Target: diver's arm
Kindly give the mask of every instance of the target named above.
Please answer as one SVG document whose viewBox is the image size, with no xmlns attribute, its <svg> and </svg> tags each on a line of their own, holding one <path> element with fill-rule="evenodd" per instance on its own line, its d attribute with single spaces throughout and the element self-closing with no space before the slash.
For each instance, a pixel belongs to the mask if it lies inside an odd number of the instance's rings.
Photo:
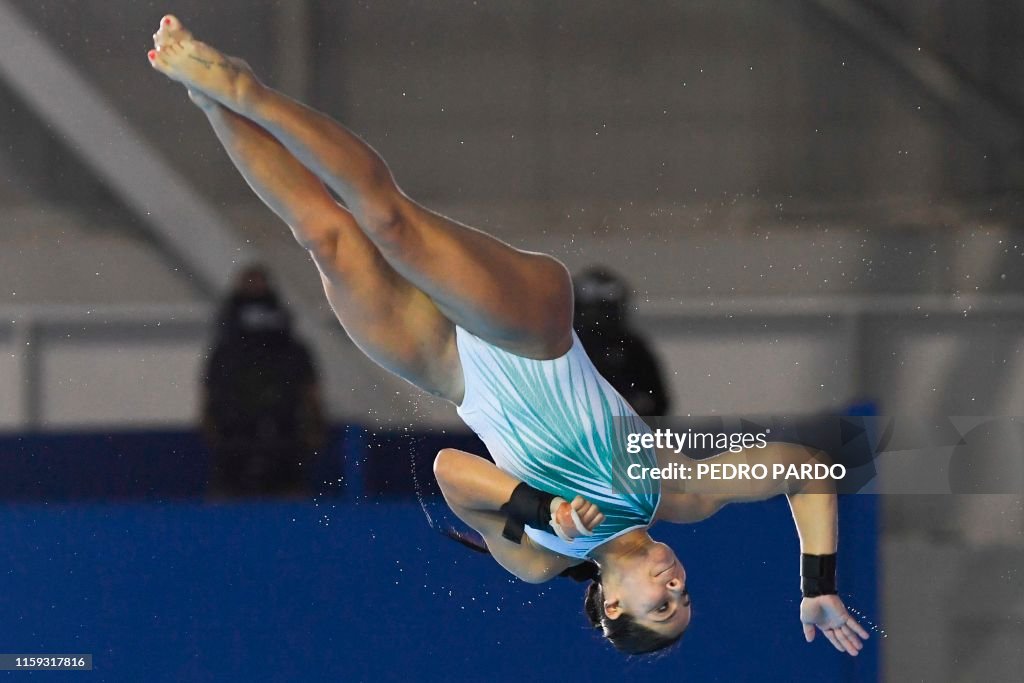
<svg viewBox="0 0 1024 683">
<path fill-rule="evenodd" d="M 499 564 L 511 573 L 526 582 L 541 583 L 553 578 L 568 567 L 578 564 L 579 560 L 559 554 L 533 543 L 528 536 L 523 536 L 521 543 L 515 543 L 502 536 L 507 516 L 499 510 L 510 498 L 519 481 L 483 458 L 453 449 L 443 449 L 434 462 L 434 472 L 447 503 L 459 518 L 483 536 L 489 550 Z M 589 529 L 595 526 L 604 518 L 594 505 L 586 510 L 576 509 Z M 572 526 L 570 517 L 568 524 L 568 529 Z"/>
<path fill-rule="evenodd" d="M 769 475 L 763 478 L 727 479 L 706 478 L 692 483 L 694 492 L 704 497 L 718 507 L 733 502 L 752 502 L 783 494 L 787 496 L 803 553 L 814 554 L 829 554 L 837 552 L 837 499 L 834 480 L 830 479 L 805 479 L 800 476 L 801 465 L 818 463 L 831 464 L 829 456 L 822 451 L 795 444 L 774 442 L 762 448 L 749 448 L 722 454 L 704 462 L 743 464 L 750 466 L 763 465 Z M 796 476 L 774 476 L 774 465 L 782 465 L 784 474 L 792 473 Z"/>
<path fill-rule="evenodd" d="M 794 521 L 800 541 L 801 553 L 823 555 L 837 553 L 838 520 L 838 508 L 834 482 L 830 479 L 804 482 L 787 496 Z"/>
<path fill-rule="evenodd" d="M 849 613 L 842 600 L 835 592 L 835 557 L 838 545 L 838 507 L 834 481 L 830 479 L 803 481 L 796 485 L 796 490 L 788 494 L 788 500 L 799 537 L 802 556 L 805 561 L 810 555 L 831 557 L 832 567 L 828 572 L 834 586 L 823 594 L 806 592 L 800 606 L 800 616 L 806 641 L 811 642 L 819 630 L 838 651 L 856 656 L 863 647 L 862 641 L 870 635 Z M 812 561 L 820 561 L 820 557 L 810 557 Z"/>
<path fill-rule="evenodd" d="M 799 473 L 801 463 L 831 463 L 829 457 L 822 451 L 795 444 L 779 442 L 769 442 L 762 448 L 745 448 L 735 452 L 727 451 L 708 458 L 695 460 L 682 455 L 670 456 L 672 461 L 688 467 L 688 478 L 667 479 L 662 482 L 663 491 L 675 495 L 685 495 L 701 502 L 702 518 L 709 516 L 726 504 L 734 502 L 753 502 L 767 499 L 780 494 L 791 495 L 802 492 L 825 492 L 821 484 L 832 484 L 827 481 L 804 480 L 798 477 L 773 476 L 773 465 L 783 465 L 788 473 L 790 465 L 796 465 L 794 472 Z M 719 474 L 720 470 L 698 472 L 698 466 L 718 466 L 722 465 L 744 467 L 765 466 L 768 476 L 762 478 L 746 477 L 725 478 Z"/>
<path fill-rule="evenodd" d="M 663 500 L 658 511 L 658 518 L 677 523 L 694 523 L 711 516 L 725 505 L 734 502 L 755 502 L 783 494 L 789 495 L 792 506 L 792 496 L 804 492 L 823 492 L 821 484 L 832 484 L 824 481 L 805 481 L 801 479 L 770 476 L 763 478 L 725 478 L 715 473 L 722 470 L 701 471 L 697 467 L 729 465 L 737 467 L 763 465 L 771 476 L 773 465 L 779 464 L 787 467 L 807 463 L 830 462 L 826 453 L 800 445 L 780 442 L 772 442 L 761 448 L 747 448 L 734 452 L 728 451 L 705 459 L 695 460 L 680 454 L 669 456 L 670 460 L 688 468 L 688 478 L 668 479 L 662 481 Z M 807 504 L 803 500 L 798 505 L 802 512 L 800 521 L 794 517 L 802 539 L 801 523 L 807 523 L 810 515 L 802 513 Z"/>
<path fill-rule="evenodd" d="M 837 543 L 837 502 L 834 481 L 830 479 L 804 479 L 800 477 L 774 476 L 773 465 L 783 465 L 786 473 L 800 474 L 800 465 L 817 463 L 832 464 L 829 456 L 821 451 L 796 444 L 773 442 L 762 448 L 748 448 L 733 452 L 726 452 L 701 461 L 687 460 L 691 478 L 684 480 L 666 480 L 665 489 L 670 497 L 666 515 L 660 515 L 670 521 L 691 522 L 706 518 L 728 503 L 760 501 L 783 493 L 787 496 L 803 553 L 816 554 L 835 554 Z M 697 477 L 697 463 L 754 467 L 762 464 L 769 476 L 761 478 L 721 478 L 706 473 Z"/>
<path fill-rule="evenodd" d="M 800 477 L 769 476 L 762 479 L 708 479 L 687 480 L 687 494 L 694 497 L 711 514 L 726 503 L 756 501 L 783 494 L 787 496 L 800 542 L 801 554 L 828 557 L 837 553 L 838 537 L 838 507 L 834 481 L 830 479 L 804 479 Z M 837 650 L 856 656 L 869 634 L 849 613 L 834 589 L 827 594 L 807 593 L 801 602 L 800 615 L 805 639 L 810 643 L 819 629 Z M 705 462 L 727 463 L 737 465 L 764 465 L 769 473 L 773 473 L 773 465 L 784 465 L 784 473 L 799 473 L 801 464 L 832 463 L 825 452 L 794 444 L 770 443 L 763 448 L 748 448 L 735 453 L 725 453 Z"/>
<path fill-rule="evenodd" d="M 529 536 L 524 536 L 520 544 L 514 543 L 501 536 L 506 517 L 500 513 L 475 511 L 449 503 L 452 510 L 461 520 L 483 536 L 489 552 L 502 567 L 518 578 L 528 583 L 543 583 L 554 578 L 567 569 L 580 561 L 553 552 L 534 543 Z"/>
</svg>

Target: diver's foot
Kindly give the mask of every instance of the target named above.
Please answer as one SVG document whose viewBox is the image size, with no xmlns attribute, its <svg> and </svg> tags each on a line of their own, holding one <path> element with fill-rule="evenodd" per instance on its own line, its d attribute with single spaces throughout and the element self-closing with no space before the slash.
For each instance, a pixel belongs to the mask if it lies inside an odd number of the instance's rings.
<svg viewBox="0 0 1024 683">
<path fill-rule="evenodd" d="M 221 106 L 218 102 L 201 91 L 193 88 L 187 88 L 187 93 L 191 101 L 202 110 L 206 111 Z M 227 60 L 240 69 L 251 72 L 251 68 L 243 59 L 228 56 Z"/>
<path fill-rule="evenodd" d="M 159 29 L 153 36 L 153 44 L 158 51 L 166 45 L 180 42 L 186 39 L 192 39 L 192 34 L 184 28 L 184 27 L 174 15 L 166 15 L 161 20 Z"/>
<path fill-rule="evenodd" d="M 161 19 L 159 30 L 153 36 L 154 47 L 158 52 L 166 45 L 180 42 L 186 39 L 192 39 L 191 33 L 185 29 L 175 15 L 167 15 Z M 187 88 L 189 99 L 200 108 L 206 110 L 219 106 L 217 102 L 197 89 Z"/>
<path fill-rule="evenodd" d="M 221 106 L 217 102 L 202 92 L 188 87 L 187 92 L 188 96 L 191 101 L 202 110 L 207 110 Z"/>
<path fill-rule="evenodd" d="M 168 15 L 161 20 L 160 30 L 154 35 L 154 43 L 157 47 L 149 52 L 148 57 L 152 66 L 172 79 L 183 84 L 191 91 L 199 91 L 205 96 L 228 106 L 237 105 L 256 82 L 255 78 L 243 61 L 231 59 L 210 46 L 194 39 L 174 15 Z"/>
</svg>

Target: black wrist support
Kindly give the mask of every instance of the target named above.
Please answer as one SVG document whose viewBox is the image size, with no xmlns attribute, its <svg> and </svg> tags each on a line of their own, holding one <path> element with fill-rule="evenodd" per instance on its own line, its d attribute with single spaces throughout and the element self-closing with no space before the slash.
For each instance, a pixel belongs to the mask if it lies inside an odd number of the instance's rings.
<svg viewBox="0 0 1024 683">
<path fill-rule="evenodd" d="M 525 532 L 525 525 L 542 530 L 547 528 L 551 519 L 550 505 L 556 496 L 534 488 L 523 482 L 515 488 L 508 502 L 501 506 L 500 510 L 507 515 L 507 520 L 502 533 L 503 537 L 515 543 L 520 543 Z"/>
<path fill-rule="evenodd" d="M 836 554 L 820 555 L 805 554 L 801 555 L 801 580 L 803 596 L 808 598 L 824 595 L 837 594 L 836 573 Z"/>
</svg>

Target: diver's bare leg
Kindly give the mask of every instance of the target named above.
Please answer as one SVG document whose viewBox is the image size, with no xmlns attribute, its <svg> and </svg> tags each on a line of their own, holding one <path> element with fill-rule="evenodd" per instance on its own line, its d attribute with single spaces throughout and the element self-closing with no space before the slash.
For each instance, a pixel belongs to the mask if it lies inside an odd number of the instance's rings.
<svg viewBox="0 0 1024 683">
<path fill-rule="evenodd" d="M 207 117 L 215 133 L 241 174 L 264 203 L 289 225 L 297 241 L 309 251 L 320 272 L 325 291 L 337 317 L 355 343 L 375 362 L 430 393 L 456 399 L 452 386 L 458 373 L 450 365 L 456 362 L 452 324 L 423 292 L 396 273 L 358 226 L 352 215 L 332 198 L 321 182 L 266 131 L 197 91 L 188 94 Z M 154 38 L 158 47 L 175 38 L 171 25 L 163 25 Z"/>
<path fill-rule="evenodd" d="M 453 322 L 499 346 L 523 355 L 548 359 L 565 351 L 571 343 L 572 295 L 570 278 L 563 265 L 549 256 L 518 250 L 488 235 L 427 210 L 406 197 L 397 187 L 387 166 L 375 151 L 339 123 L 261 84 L 248 69 L 206 45 L 190 38 L 165 46 L 150 55 L 152 66 L 172 78 L 202 92 L 255 123 L 279 140 L 297 159 L 340 195 L 360 226 L 396 271 L 426 293 Z"/>
</svg>

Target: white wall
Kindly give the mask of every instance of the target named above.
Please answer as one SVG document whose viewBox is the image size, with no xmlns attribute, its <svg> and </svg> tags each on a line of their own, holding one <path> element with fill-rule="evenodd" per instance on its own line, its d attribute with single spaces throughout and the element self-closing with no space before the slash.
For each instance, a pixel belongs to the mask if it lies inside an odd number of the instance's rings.
<svg viewBox="0 0 1024 683">
<path fill-rule="evenodd" d="M 811 315 L 789 319 L 746 317 L 742 319 L 694 319 L 685 317 L 644 326 L 655 339 L 669 378 L 673 401 L 673 413 L 686 415 L 785 414 L 803 414 L 830 408 L 838 409 L 855 398 L 849 360 L 855 356 L 848 326 L 831 324 L 825 320 Z"/>
<path fill-rule="evenodd" d="M 635 319 L 662 358 L 677 414 L 798 413 L 838 409 L 855 400 L 871 396 L 890 414 L 939 415 L 1024 414 L 1024 302 L 975 302 L 968 318 L 941 300 L 920 298 L 895 301 L 889 311 L 876 311 L 870 300 L 788 302 L 764 298 L 724 308 L 720 314 L 647 305 Z M 147 307 L 143 309 L 99 309 L 88 315 L 65 309 L 6 310 L 0 329 L 0 426 L 6 429 L 53 429 L 191 425 L 197 414 L 198 383 L 207 343 L 209 311 L 188 307 Z M 363 357 L 354 346 L 335 338 L 326 346 L 314 344 L 332 414 L 337 418 L 379 424 L 422 426 L 457 423 L 453 408 L 386 374 Z"/>
<path fill-rule="evenodd" d="M 44 342 L 39 380 L 42 399 L 38 418 L 43 428 L 101 428 L 118 424 L 136 426 L 178 426 L 195 424 L 198 414 L 197 397 L 204 349 L 201 339 L 191 338 L 129 341 L 113 337 L 82 342 Z"/>
</svg>

